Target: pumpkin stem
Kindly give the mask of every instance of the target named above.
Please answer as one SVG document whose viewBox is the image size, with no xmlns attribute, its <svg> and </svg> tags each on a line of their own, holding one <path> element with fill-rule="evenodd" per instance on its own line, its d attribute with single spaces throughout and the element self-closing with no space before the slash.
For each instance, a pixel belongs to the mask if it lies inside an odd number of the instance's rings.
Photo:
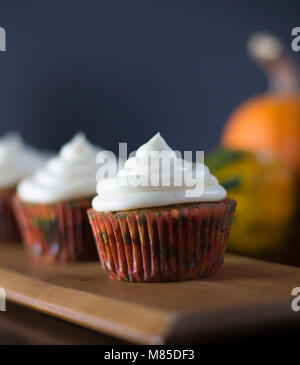
<svg viewBox="0 0 300 365">
<path fill-rule="evenodd" d="M 298 66 L 294 60 L 286 51 L 281 41 L 276 37 L 269 33 L 259 32 L 250 37 L 248 44 L 248 50 L 250 55 L 256 62 L 260 66 L 264 69 L 268 76 L 269 80 L 269 85 L 270 91 L 278 93 L 292 93 L 299 92 L 300 88 L 300 75 Z"/>
</svg>

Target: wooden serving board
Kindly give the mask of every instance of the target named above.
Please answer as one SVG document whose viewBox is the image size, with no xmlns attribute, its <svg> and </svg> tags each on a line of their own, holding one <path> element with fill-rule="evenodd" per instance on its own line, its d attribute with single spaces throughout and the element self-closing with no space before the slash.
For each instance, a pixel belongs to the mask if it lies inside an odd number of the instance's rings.
<svg viewBox="0 0 300 365">
<path fill-rule="evenodd" d="M 21 246 L 0 245 L 0 286 L 6 289 L 7 299 L 59 318 L 100 332 L 118 337 L 134 343 L 147 344 L 183 343 L 189 340 L 199 342 L 203 339 L 225 335 L 234 331 L 246 331 L 289 322 L 293 325 L 300 325 L 300 312 L 293 312 L 291 308 L 292 297 L 291 292 L 293 288 L 300 286 L 300 268 L 279 265 L 232 255 L 226 255 L 224 267 L 215 277 L 192 281 L 171 283 L 150 283 L 142 284 L 111 281 L 102 270 L 100 263 L 78 263 L 63 265 L 37 265 L 29 261 Z"/>
</svg>

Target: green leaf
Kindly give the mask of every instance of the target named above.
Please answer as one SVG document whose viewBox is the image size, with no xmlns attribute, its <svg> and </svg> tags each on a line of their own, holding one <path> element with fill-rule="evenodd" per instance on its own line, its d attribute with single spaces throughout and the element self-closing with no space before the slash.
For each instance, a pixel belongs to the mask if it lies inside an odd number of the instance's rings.
<svg viewBox="0 0 300 365">
<path fill-rule="evenodd" d="M 226 165 L 236 161 L 244 157 L 247 153 L 248 152 L 240 151 L 233 151 L 220 147 L 208 153 L 205 157 L 205 162 L 206 164 L 209 168 L 212 173 L 215 173 L 217 170 Z"/>
<path fill-rule="evenodd" d="M 226 181 L 220 181 L 220 184 L 228 191 L 230 191 L 239 187 L 240 186 L 242 181 L 241 178 L 237 177 L 236 177 Z"/>
</svg>

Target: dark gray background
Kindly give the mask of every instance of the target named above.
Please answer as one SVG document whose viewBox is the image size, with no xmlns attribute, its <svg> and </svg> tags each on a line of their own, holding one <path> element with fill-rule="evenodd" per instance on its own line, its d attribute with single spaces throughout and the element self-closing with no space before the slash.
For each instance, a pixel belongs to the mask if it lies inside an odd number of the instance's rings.
<svg viewBox="0 0 300 365">
<path fill-rule="evenodd" d="M 247 56 L 245 46 L 248 35 L 257 30 L 268 30 L 280 36 L 288 47 L 291 41 L 291 29 L 295 26 L 300 26 L 300 1 L 282 1 L 166 0 L 0 0 L 0 25 L 7 30 L 7 52 L 0 52 L 0 135 L 11 129 L 19 130 L 27 141 L 40 147 L 57 148 L 79 130 L 83 130 L 93 142 L 116 151 L 118 142 L 129 142 L 129 149 L 133 150 L 159 130 L 173 148 L 182 150 L 209 149 L 217 144 L 223 126 L 232 109 L 242 100 L 266 88 L 266 78 Z"/>
</svg>

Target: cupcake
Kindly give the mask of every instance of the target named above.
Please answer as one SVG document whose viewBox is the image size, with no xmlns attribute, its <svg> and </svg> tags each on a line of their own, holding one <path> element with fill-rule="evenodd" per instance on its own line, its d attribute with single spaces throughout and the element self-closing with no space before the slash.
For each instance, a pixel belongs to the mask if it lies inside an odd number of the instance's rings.
<svg viewBox="0 0 300 365">
<path fill-rule="evenodd" d="M 49 156 L 34 149 L 26 145 L 18 134 L 10 133 L 0 138 L 0 242 L 16 242 L 20 241 L 19 230 L 13 213 L 12 204 L 12 197 L 15 193 L 17 184 L 21 179 L 30 174 L 45 163 Z"/>
<path fill-rule="evenodd" d="M 128 159 L 115 178 L 101 180 L 97 186 L 97 196 L 93 199 L 92 208 L 88 212 L 102 265 L 111 278 L 116 280 L 141 282 L 162 281 L 177 281 L 195 279 L 216 274 L 222 266 L 236 202 L 226 198 L 226 191 L 210 173 L 208 168 L 201 162 L 193 163 L 180 158 L 158 133 L 150 141 L 139 148 L 134 156 Z M 180 176 L 192 176 L 194 184 L 178 183 Z"/>
<path fill-rule="evenodd" d="M 96 190 L 95 186 L 97 169 L 96 158 L 100 148 L 90 144 L 84 135 L 79 133 L 69 143 L 62 147 L 58 156 L 52 158 L 45 166 L 30 177 L 21 181 L 17 188 L 17 193 L 14 200 L 14 207 L 24 243 L 29 253 L 34 260 L 42 262 L 58 262 L 83 261 L 97 259 L 97 253 L 86 212 L 90 205 Z"/>
</svg>

